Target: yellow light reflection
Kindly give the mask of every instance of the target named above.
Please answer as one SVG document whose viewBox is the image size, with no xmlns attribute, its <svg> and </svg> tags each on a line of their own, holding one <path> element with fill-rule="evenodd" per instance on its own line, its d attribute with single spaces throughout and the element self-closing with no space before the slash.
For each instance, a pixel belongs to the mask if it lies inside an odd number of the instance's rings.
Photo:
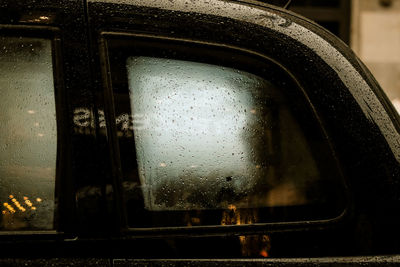
<svg viewBox="0 0 400 267">
<path fill-rule="evenodd" d="M 15 209 L 9 204 L 7 202 L 5 204 L 4 202 L 4 206 L 12 213 L 15 213 Z"/>
<path fill-rule="evenodd" d="M 236 206 L 232 204 L 230 204 L 229 206 L 228 204 L 228 209 L 235 211 L 236 210 Z"/>
<path fill-rule="evenodd" d="M 28 200 L 25 200 L 26 205 L 28 205 L 30 207 L 33 205 L 30 200 L 26 199 Z"/>
<path fill-rule="evenodd" d="M 12 214 L 16 213 L 17 210 L 11 205 L 13 204 L 19 211 L 24 212 L 28 211 L 27 210 L 22 204 L 26 204 L 32 211 L 38 210 L 37 209 L 29 199 L 27 196 L 23 196 L 24 203 L 21 204 L 14 196 L 15 195 L 9 195 L 9 197 L 12 202 L 12 204 L 7 203 L 9 202 L 4 202 L 3 205 L 6 209 L 7 210 L 2 210 L 2 214 L 7 214 L 8 212 Z M 38 197 L 38 198 L 35 199 L 38 203 L 42 202 L 42 199 Z"/>
</svg>

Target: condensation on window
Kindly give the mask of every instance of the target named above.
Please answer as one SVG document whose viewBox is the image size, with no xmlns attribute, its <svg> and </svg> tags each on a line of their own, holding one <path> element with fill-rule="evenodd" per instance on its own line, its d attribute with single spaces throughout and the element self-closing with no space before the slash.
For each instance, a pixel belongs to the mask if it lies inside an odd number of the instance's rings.
<svg viewBox="0 0 400 267">
<path fill-rule="evenodd" d="M 57 140 L 54 90 L 51 40 L 20 37 L 8 37 L 2 36 L 0 40 L 0 88 L 1 92 L 0 105 L 0 190 L 1 213 L 0 230 L 22 230 L 53 229 L 55 175 Z"/>
<path fill-rule="evenodd" d="M 132 115 L 137 121 L 133 126 L 141 194 L 143 194 L 144 208 L 149 211 L 179 211 L 219 209 L 227 210 L 249 208 L 306 205 L 310 200 L 307 190 L 308 186 L 319 179 L 320 175 L 315 161 L 302 131 L 292 115 L 287 102 L 278 88 L 271 83 L 255 75 L 230 68 L 194 62 L 145 57 L 129 57 L 126 62 L 128 77 L 130 103 Z M 137 189 L 125 182 L 124 186 L 129 196 L 129 190 L 137 193 Z"/>
</svg>

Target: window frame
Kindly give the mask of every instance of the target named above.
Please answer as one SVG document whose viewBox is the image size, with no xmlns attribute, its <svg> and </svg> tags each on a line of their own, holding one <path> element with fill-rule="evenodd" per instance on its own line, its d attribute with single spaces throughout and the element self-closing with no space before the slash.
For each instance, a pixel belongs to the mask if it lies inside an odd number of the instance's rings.
<svg viewBox="0 0 400 267">
<path fill-rule="evenodd" d="M 70 158 L 67 154 L 68 140 L 67 124 L 68 118 L 66 107 L 67 102 L 63 79 L 62 61 L 62 50 L 61 31 L 58 27 L 48 26 L 8 25 L 0 25 L 0 33 L 2 36 L 36 38 L 46 39 L 51 41 L 51 52 L 53 71 L 54 93 L 56 121 L 57 135 L 56 162 L 56 166 L 54 190 L 54 219 L 53 223 L 54 227 L 52 230 L 27 230 L 7 231 L 9 230 L 0 231 L 0 242 L 10 240 L 54 240 L 55 237 L 65 235 L 62 231 L 65 226 L 64 218 L 72 216 L 67 214 L 65 206 L 68 205 L 68 194 L 73 196 L 71 183 L 68 183 L 68 162 Z"/>
<path fill-rule="evenodd" d="M 107 135 L 109 138 L 109 147 L 112 169 L 114 192 L 114 196 L 116 204 L 117 219 L 120 226 L 120 231 L 138 238 L 161 236 L 201 236 L 242 235 L 256 234 L 268 232 L 295 231 L 307 229 L 328 228 L 342 223 L 350 215 L 351 200 L 342 169 L 328 134 L 314 107 L 298 79 L 286 68 L 276 60 L 260 53 L 239 47 L 227 44 L 215 43 L 189 39 L 168 37 L 142 33 L 123 32 L 113 31 L 100 31 L 98 36 L 100 64 L 103 85 L 105 116 L 107 124 Z M 314 114 L 322 133 L 326 139 L 339 174 L 339 178 L 344 187 L 345 204 L 342 212 L 334 218 L 326 219 L 280 222 L 259 223 L 246 225 L 215 225 L 184 227 L 185 226 L 169 227 L 158 227 L 136 228 L 128 227 L 127 218 L 127 214 L 123 204 L 122 171 L 115 118 L 115 109 L 112 82 L 108 48 L 108 40 L 113 38 L 118 40 L 123 39 L 128 39 L 133 42 L 136 40 L 149 40 L 158 44 L 161 46 L 165 43 L 178 43 L 181 45 L 193 45 L 212 50 L 221 49 L 227 52 L 236 51 L 246 55 L 253 56 L 263 60 L 267 60 L 278 66 L 289 75 L 301 90 L 310 108 Z"/>
</svg>

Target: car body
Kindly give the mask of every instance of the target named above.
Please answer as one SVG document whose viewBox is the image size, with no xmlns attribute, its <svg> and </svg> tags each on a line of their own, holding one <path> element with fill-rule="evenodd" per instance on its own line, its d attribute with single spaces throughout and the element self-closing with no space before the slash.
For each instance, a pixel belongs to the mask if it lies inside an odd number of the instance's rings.
<svg viewBox="0 0 400 267">
<path fill-rule="evenodd" d="M 45 138 L 50 131 L 52 137 L 27 151 L 12 142 L 19 159 L 36 150 L 43 154 L 34 155 L 52 176 L 42 185 L 41 180 L 4 182 L 4 214 L 16 214 L 32 207 L 25 196 L 21 207 L 23 190 L 33 190 L 37 187 L 46 188 L 51 204 L 47 204 L 46 222 L 3 225 L 0 240 L 4 258 L 16 258 L 22 263 L 57 263 L 56 257 L 75 264 L 149 264 L 148 258 L 154 264 L 217 264 L 221 258 L 226 265 L 292 263 L 287 258 L 315 258 L 310 260 L 297 260 L 292 264 L 368 263 L 397 263 L 397 257 L 363 258 L 369 256 L 398 254 L 400 248 L 399 239 L 400 120 L 398 115 L 371 74 L 344 43 L 311 21 L 283 9 L 253 1 L 185 1 L 87 0 L 33 1 L 1 1 L 0 28 L 4 50 L 11 51 L 11 57 L 3 53 L 5 85 L 17 79 L 8 72 L 16 61 L 40 62 L 32 68 L 40 72 L 35 80 L 45 81 L 24 94 L 5 98 L 4 106 L 21 96 L 25 123 L 43 107 L 44 132 L 34 133 L 35 138 Z M 12 172 L 7 168 L 16 164 L 25 173 L 15 175 L 20 178 L 34 174 L 33 160 L 16 159 L 1 170 L 3 177 Z M 4 124 L 5 139 L 19 136 L 11 124 Z M 38 197 L 32 201 L 39 211 L 43 200 Z M 214 84 L 213 91 L 202 91 L 207 82 Z M 244 150 L 241 143 L 243 139 L 252 141 Z M 36 52 L 22 50 L 32 43 Z M 190 152 L 177 152 L 180 146 L 189 148 Z M 264 194 L 259 188 L 276 188 Z M 23 87 L 17 82 L 8 91 Z M 38 98 L 34 92 L 46 87 Z M 9 158 L 10 150 L 4 150 L 4 156 Z M 197 176 L 204 178 L 205 182 L 196 181 Z M 272 177 L 266 182 L 259 177 Z M 345 260 L 345 256 L 360 257 Z M 180 117 L 187 110 L 188 117 Z M 208 113 L 215 108 L 218 113 Z"/>
</svg>

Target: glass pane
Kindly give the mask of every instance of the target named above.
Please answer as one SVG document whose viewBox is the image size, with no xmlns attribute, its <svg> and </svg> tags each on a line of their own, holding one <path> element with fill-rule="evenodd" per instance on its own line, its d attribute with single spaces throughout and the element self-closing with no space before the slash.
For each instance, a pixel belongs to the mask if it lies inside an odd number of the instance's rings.
<svg viewBox="0 0 400 267">
<path fill-rule="evenodd" d="M 225 209 L 231 206 L 238 208 L 254 208 L 272 206 L 302 205 L 308 201 L 304 188 L 305 184 L 318 179 L 319 174 L 302 132 L 292 117 L 279 90 L 270 83 L 252 74 L 232 69 L 199 63 L 153 58 L 140 57 L 128 59 L 127 64 L 132 113 L 140 122 L 140 127 L 134 127 L 134 134 L 140 181 L 145 208 L 152 211 L 178 210 Z"/>
<path fill-rule="evenodd" d="M 267 67 L 271 81 L 241 70 L 197 62 L 150 57 L 125 56 L 124 63 L 120 63 L 126 52 L 118 56 L 111 54 L 111 65 L 116 113 L 117 135 L 119 139 L 120 155 L 123 174 L 123 183 L 129 226 L 134 227 L 248 224 L 262 222 L 332 218 L 343 206 L 343 201 L 340 176 L 331 151 L 316 119 L 296 84 L 274 66 Z M 125 79 L 120 67 L 125 69 Z M 124 89 L 124 78 L 128 88 Z M 289 89 L 298 93 L 288 93 Z"/>
<path fill-rule="evenodd" d="M 0 37 L 0 88 L 1 92 L 0 107 L 0 195 L 2 214 L 0 224 L 0 230 L 19 230 L 52 229 L 54 216 L 54 196 L 57 138 L 56 127 L 55 104 L 51 47 L 51 41 L 43 39 L 8 37 Z"/>
</svg>

